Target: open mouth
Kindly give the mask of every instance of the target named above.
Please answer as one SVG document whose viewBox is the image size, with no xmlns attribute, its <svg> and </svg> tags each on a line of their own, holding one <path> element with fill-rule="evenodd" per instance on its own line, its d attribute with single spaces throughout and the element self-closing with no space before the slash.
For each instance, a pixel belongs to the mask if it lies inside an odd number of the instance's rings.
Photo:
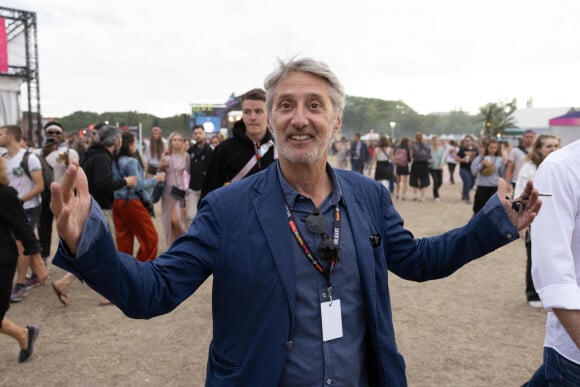
<svg viewBox="0 0 580 387">
<path fill-rule="evenodd" d="M 303 141 L 308 140 L 312 138 L 312 136 L 308 135 L 291 135 L 290 138 L 292 140 L 299 141 Z"/>
</svg>

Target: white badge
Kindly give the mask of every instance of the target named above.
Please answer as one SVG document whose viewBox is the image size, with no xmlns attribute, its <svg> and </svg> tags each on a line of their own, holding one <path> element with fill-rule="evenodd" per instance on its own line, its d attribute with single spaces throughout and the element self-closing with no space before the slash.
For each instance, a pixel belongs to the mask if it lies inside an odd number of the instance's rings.
<svg viewBox="0 0 580 387">
<path fill-rule="evenodd" d="M 321 316 L 322 322 L 323 340 L 324 342 L 339 338 L 343 336 L 341 313 L 341 307 L 340 298 L 335 300 L 321 303 Z"/>
</svg>

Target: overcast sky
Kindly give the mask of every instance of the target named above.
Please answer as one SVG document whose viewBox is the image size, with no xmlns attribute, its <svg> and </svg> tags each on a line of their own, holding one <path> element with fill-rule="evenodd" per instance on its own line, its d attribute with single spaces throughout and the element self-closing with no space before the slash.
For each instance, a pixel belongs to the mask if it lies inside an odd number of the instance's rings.
<svg viewBox="0 0 580 387">
<path fill-rule="evenodd" d="M 533 98 L 534 107 L 580 107 L 580 0 L 452 0 L 356 1 L 296 0 L 280 4 L 273 0 L 150 1 L 54 0 L 2 0 L 1 6 L 37 12 L 40 73 L 41 110 L 44 116 L 61 116 L 80 110 L 97 112 L 134 110 L 164 117 L 190 111 L 190 103 L 224 103 L 231 93 L 240 94 L 253 87 L 262 87 L 265 76 L 272 71 L 278 57 L 308 56 L 325 61 L 338 75 L 350 95 L 403 101 L 421 114 L 460 109 L 473 112 L 488 102 L 518 99 L 518 106 L 524 109 L 527 98 Z"/>
</svg>

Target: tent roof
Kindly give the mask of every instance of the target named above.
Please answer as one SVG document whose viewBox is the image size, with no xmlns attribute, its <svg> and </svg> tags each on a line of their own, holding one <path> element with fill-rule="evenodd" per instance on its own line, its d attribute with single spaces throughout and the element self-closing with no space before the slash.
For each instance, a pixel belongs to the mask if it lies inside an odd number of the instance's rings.
<svg viewBox="0 0 580 387">
<path fill-rule="evenodd" d="M 523 130 L 528 129 L 532 129 L 536 130 L 542 128 L 549 128 L 549 119 L 556 116 L 564 114 L 571 109 L 568 107 L 557 107 L 555 108 L 535 108 L 517 109 L 513 114 L 513 118 L 515 119 L 517 127 Z"/>
<path fill-rule="evenodd" d="M 580 126 L 580 111 L 571 111 L 563 115 L 550 119 L 549 122 L 550 126 Z"/>
</svg>

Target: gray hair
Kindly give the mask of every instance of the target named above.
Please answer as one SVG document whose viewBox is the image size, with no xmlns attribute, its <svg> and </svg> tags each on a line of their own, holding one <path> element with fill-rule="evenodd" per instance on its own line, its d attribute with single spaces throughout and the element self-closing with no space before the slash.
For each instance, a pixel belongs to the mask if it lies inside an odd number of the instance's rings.
<svg viewBox="0 0 580 387">
<path fill-rule="evenodd" d="M 99 144 L 105 147 L 109 147 L 114 145 L 116 140 L 121 138 L 121 132 L 119 128 L 115 126 L 111 125 L 106 125 L 101 127 L 98 132 Z"/>
<path fill-rule="evenodd" d="M 292 72 L 302 72 L 311 74 L 319 77 L 325 80 L 328 84 L 330 97 L 333 107 L 334 112 L 336 117 L 342 116 L 345 102 L 345 94 L 344 89 L 337 77 L 330 69 L 327 64 L 310 58 L 292 59 L 285 61 L 278 59 L 278 63 L 279 67 L 266 77 L 264 84 L 267 96 L 266 105 L 268 116 L 271 116 L 276 89 L 279 82 Z"/>
</svg>

